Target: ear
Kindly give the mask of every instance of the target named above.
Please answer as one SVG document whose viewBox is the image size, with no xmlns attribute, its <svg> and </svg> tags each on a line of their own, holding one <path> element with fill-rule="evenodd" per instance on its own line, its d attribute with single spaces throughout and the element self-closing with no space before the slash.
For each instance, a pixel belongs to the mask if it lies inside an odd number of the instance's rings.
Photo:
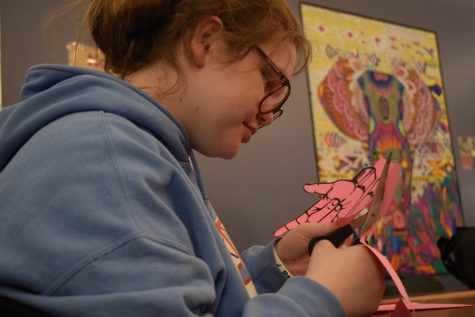
<svg viewBox="0 0 475 317">
<path fill-rule="evenodd" d="M 221 19 L 215 16 L 211 16 L 204 19 L 200 22 L 194 31 L 191 41 L 190 45 L 191 61 L 193 65 L 199 68 L 203 67 L 205 63 L 205 58 L 212 48 L 217 42 L 218 36 L 223 29 L 223 23 Z"/>
</svg>

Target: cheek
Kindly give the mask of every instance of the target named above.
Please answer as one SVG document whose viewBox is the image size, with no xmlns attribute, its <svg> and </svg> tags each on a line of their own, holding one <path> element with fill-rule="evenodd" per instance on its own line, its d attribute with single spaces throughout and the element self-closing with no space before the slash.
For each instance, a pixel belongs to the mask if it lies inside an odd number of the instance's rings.
<svg viewBox="0 0 475 317">
<path fill-rule="evenodd" d="M 209 114 L 215 118 L 215 123 L 223 128 L 233 129 L 233 127 L 239 126 L 245 121 L 247 121 L 256 116 L 258 112 L 258 104 L 257 99 L 252 97 L 249 93 L 245 93 L 241 92 L 241 93 L 232 94 L 225 100 L 218 104 L 213 114 Z"/>
<path fill-rule="evenodd" d="M 243 112 L 248 114 L 257 114 L 259 104 L 264 96 L 264 83 L 262 78 L 258 72 L 257 72 L 243 74 L 231 82 L 224 83 L 228 90 L 228 101 L 231 108 L 230 111 L 242 114 Z"/>
</svg>

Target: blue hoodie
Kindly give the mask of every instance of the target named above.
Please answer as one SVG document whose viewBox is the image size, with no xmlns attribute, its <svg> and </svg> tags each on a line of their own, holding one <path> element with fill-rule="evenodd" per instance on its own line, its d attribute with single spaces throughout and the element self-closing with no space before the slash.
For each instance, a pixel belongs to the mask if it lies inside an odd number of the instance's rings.
<svg viewBox="0 0 475 317">
<path fill-rule="evenodd" d="M 109 317 L 182 316 L 343 316 L 342 307 L 328 290 L 312 280 L 302 277 L 286 278 L 275 266 L 272 242 L 265 246 L 252 247 L 240 256 L 209 202 L 185 131 L 166 109 L 138 89 L 124 81 L 100 72 L 63 66 L 43 65 L 29 69 L 22 92 L 22 102 L 0 111 L 0 316 L 105 316 Z"/>
</svg>

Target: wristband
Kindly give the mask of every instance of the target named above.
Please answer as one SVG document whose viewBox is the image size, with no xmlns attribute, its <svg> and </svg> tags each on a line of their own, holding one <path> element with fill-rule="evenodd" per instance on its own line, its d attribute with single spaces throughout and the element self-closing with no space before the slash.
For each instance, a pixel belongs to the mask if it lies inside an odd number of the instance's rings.
<svg viewBox="0 0 475 317">
<path fill-rule="evenodd" d="M 285 277 L 289 278 L 293 276 L 292 275 L 288 269 L 285 266 L 281 260 L 278 256 L 276 252 L 275 247 L 274 248 L 274 253 L 275 263 L 277 267 Z"/>
</svg>

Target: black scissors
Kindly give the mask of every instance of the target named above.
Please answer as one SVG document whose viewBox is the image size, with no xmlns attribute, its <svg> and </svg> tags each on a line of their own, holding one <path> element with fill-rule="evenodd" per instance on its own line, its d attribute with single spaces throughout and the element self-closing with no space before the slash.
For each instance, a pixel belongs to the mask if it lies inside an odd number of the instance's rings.
<svg viewBox="0 0 475 317">
<path fill-rule="evenodd" d="M 348 224 L 338 228 L 328 234 L 321 236 L 317 236 L 311 239 L 308 246 L 308 254 L 311 255 L 314 247 L 320 240 L 329 240 L 335 247 L 339 247 L 350 235 L 355 234 L 355 229 L 362 227 L 360 234 L 364 233 L 372 227 L 375 222 L 379 217 L 381 205 L 384 197 L 384 191 L 386 182 L 388 175 L 391 158 L 391 154 L 390 153 L 386 161 L 372 200 L 369 210 L 364 214 L 358 217 Z"/>
</svg>

